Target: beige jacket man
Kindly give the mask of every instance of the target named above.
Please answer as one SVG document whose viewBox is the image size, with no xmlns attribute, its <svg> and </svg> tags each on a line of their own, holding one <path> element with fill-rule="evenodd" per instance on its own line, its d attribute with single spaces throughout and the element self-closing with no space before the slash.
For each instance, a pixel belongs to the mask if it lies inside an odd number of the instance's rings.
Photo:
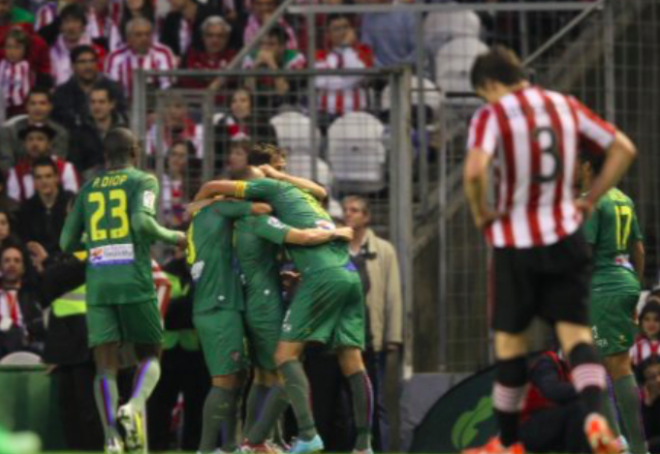
<svg viewBox="0 0 660 454">
<path fill-rule="evenodd" d="M 372 229 L 368 228 L 364 240 L 364 244 L 368 245 L 369 254 L 376 257 L 366 260 L 366 268 L 370 281 L 370 289 L 366 297 L 370 320 L 374 351 L 381 351 L 386 348 L 388 344 L 403 344 L 403 309 L 400 277 L 398 260 L 395 249 L 391 243 L 377 236 Z"/>
</svg>

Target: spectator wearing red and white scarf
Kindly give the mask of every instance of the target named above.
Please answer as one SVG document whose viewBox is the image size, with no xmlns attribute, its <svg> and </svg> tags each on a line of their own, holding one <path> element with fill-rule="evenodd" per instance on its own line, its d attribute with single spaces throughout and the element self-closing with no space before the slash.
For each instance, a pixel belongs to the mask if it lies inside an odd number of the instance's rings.
<svg viewBox="0 0 660 454">
<path fill-rule="evenodd" d="M 10 197 L 17 201 L 22 202 L 34 196 L 34 181 L 32 171 L 32 164 L 38 159 L 45 156 L 51 157 L 56 165 L 61 183 L 64 189 L 76 193 L 80 187 L 80 180 L 73 164 L 53 155 L 51 145 L 52 141 L 55 136 L 55 131 L 47 125 L 31 125 L 20 132 L 20 138 L 24 140 L 27 156 L 10 169 L 7 184 L 7 191 Z"/>
<path fill-rule="evenodd" d="M 630 355 L 634 366 L 638 366 L 645 360 L 652 356 L 660 357 L 660 299 L 656 296 L 652 295 L 647 301 L 639 315 L 640 333 L 630 351 Z"/>
<path fill-rule="evenodd" d="M 253 41 L 262 26 L 275 11 L 278 6 L 278 0 L 252 0 L 250 7 L 251 13 L 247 20 L 243 35 L 244 45 L 247 45 Z M 298 49 L 298 41 L 294 29 L 281 17 L 277 23 L 285 30 L 288 37 L 287 46 L 288 49 Z"/>
<path fill-rule="evenodd" d="M 93 45 L 91 38 L 86 32 L 87 17 L 83 8 L 75 3 L 64 8 L 60 17 L 60 33 L 55 42 L 51 47 L 50 54 L 52 69 L 52 73 L 56 85 L 60 85 L 68 81 L 73 73 L 70 54 L 73 49 L 81 45 L 92 45 L 100 56 L 101 62 L 106 52 L 99 46 Z"/>
<path fill-rule="evenodd" d="M 29 47 L 29 36 L 24 30 L 17 28 L 10 31 L 6 38 L 3 46 L 4 50 L 4 58 L 0 58 L 0 92 L 4 99 L 5 115 L 7 119 L 13 116 L 24 113 L 27 97 L 35 82 L 35 75 L 32 66 L 27 58 Z"/>
<path fill-rule="evenodd" d="M 324 69 L 358 69 L 369 68 L 373 66 L 373 53 L 369 47 L 357 42 L 354 28 L 349 17 L 341 14 L 328 15 L 328 40 L 331 45 L 328 49 L 317 51 L 315 68 Z M 341 115 L 348 112 L 363 110 L 367 107 L 367 91 L 364 86 L 364 78 L 360 76 L 324 76 L 315 78 L 316 87 L 319 91 L 318 96 L 318 106 L 320 110 L 331 115 Z"/>
<path fill-rule="evenodd" d="M 127 25 L 127 45 L 120 48 L 110 54 L 107 60 L 106 69 L 106 74 L 123 85 L 129 98 L 132 94 L 133 73 L 139 68 L 146 70 L 171 70 L 176 68 L 177 64 L 176 59 L 168 47 L 155 43 L 153 37 L 153 24 L 147 19 L 139 17 L 130 21 Z M 172 85 L 172 79 L 168 77 L 151 78 L 148 83 L 162 90 L 168 88 Z"/>
<path fill-rule="evenodd" d="M 0 324 L 0 357 L 18 351 L 32 351 L 40 354 L 40 345 L 44 341 L 45 332 L 42 309 L 38 299 L 38 292 L 26 279 L 27 256 L 19 244 L 5 246 L 0 253 Z"/>
</svg>

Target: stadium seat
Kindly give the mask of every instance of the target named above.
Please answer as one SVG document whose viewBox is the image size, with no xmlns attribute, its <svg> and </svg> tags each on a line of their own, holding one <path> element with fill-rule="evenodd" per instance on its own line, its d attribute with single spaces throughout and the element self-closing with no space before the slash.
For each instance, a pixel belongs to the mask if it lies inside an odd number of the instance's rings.
<svg viewBox="0 0 660 454">
<path fill-rule="evenodd" d="M 445 93 L 452 93 L 467 94 L 473 92 L 470 81 L 470 72 L 474 61 L 478 55 L 485 52 L 489 49 L 487 45 L 475 38 L 459 38 L 453 40 L 441 48 L 437 53 L 435 58 L 436 72 L 436 81 L 441 90 Z"/>
<path fill-rule="evenodd" d="M 442 12 L 430 12 L 423 23 L 424 39 L 426 48 L 432 56 L 443 46 L 454 39 L 467 37 L 474 38 L 478 38 L 480 34 L 481 28 L 480 18 L 474 12 L 465 10 L 466 11 Z"/>
<path fill-rule="evenodd" d="M 444 101 L 444 95 L 438 88 L 435 83 L 427 79 L 423 79 L 424 103 L 435 114 L 439 112 Z M 421 96 L 419 88 L 419 79 L 413 75 L 411 79 L 411 102 L 412 106 L 416 106 L 419 104 Z M 381 97 L 381 106 L 383 110 L 389 111 L 391 107 L 391 89 L 389 85 L 383 90 Z"/>
<path fill-rule="evenodd" d="M 25 351 L 20 351 L 18 352 L 14 352 L 7 355 L 0 359 L 0 366 L 38 366 L 42 365 L 42 361 L 40 356 L 34 353 Z"/>
<path fill-rule="evenodd" d="M 313 163 L 313 157 L 306 154 L 292 154 L 287 157 L 287 172 L 293 175 L 309 179 L 313 179 L 312 165 Z M 332 185 L 333 176 L 329 166 L 323 159 L 317 157 L 317 175 L 314 180 L 325 187 L 329 192 Z"/>
<path fill-rule="evenodd" d="M 328 159 L 333 171 L 338 188 L 343 192 L 374 192 L 383 189 L 386 185 L 384 175 L 386 156 L 383 140 L 384 127 L 382 123 L 372 115 L 364 112 L 351 112 L 334 121 L 328 131 Z"/>
<path fill-rule="evenodd" d="M 307 155 L 311 154 L 310 149 L 311 143 L 310 118 L 298 112 L 292 111 L 279 114 L 270 119 L 270 123 L 275 129 L 278 141 L 278 145 L 286 149 L 292 155 Z M 315 142 L 317 149 L 320 149 L 321 141 L 321 134 L 319 128 L 315 127 Z"/>
</svg>

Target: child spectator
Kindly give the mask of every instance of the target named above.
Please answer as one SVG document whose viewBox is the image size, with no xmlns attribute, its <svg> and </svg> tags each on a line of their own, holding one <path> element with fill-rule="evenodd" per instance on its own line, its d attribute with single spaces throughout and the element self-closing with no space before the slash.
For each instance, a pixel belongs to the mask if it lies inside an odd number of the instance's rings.
<svg viewBox="0 0 660 454">
<path fill-rule="evenodd" d="M 645 360 L 652 356 L 658 357 L 660 354 L 660 302 L 653 296 L 648 299 L 641 312 L 639 317 L 640 325 L 640 335 L 639 335 L 630 351 L 631 358 L 634 366 L 638 366 Z"/>
<path fill-rule="evenodd" d="M 639 365 L 638 379 L 643 390 L 642 413 L 649 452 L 655 454 L 660 452 L 660 358 L 657 356 L 650 356 Z"/>
<path fill-rule="evenodd" d="M 29 36 L 25 31 L 19 28 L 14 28 L 8 34 L 3 45 L 4 51 L 4 58 L 0 59 L 0 91 L 4 99 L 5 115 L 7 119 L 25 112 L 25 106 L 29 92 L 33 87 L 35 83 L 35 75 L 31 65 L 27 58 L 29 50 Z"/>
</svg>

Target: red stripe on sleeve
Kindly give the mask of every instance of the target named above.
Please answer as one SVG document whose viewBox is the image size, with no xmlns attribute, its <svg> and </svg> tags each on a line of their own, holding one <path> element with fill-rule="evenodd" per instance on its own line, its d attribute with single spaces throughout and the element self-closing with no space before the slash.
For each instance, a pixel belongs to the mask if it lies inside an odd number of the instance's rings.
<svg viewBox="0 0 660 454">
<path fill-rule="evenodd" d="M 475 128 L 475 135 L 474 148 L 483 148 L 483 142 L 487 123 L 490 118 L 491 114 L 491 109 L 483 109 L 480 114 L 477 120 Z"/>
<path fill-rule="evenodd" d="M 513 200 L 515 191 L 516 175 L 514 148 L 512 133 L 509 121 L 503 108 L 498 102 L 494 106 L 495 112 L 502 138 L 504 159 L 504 167 L 506 175 L 506 184 L 505 213 L 501 219 L 506 247 L 513 247 L 515 243 L 510 212 L 513 205 Z"/>
</svg>

